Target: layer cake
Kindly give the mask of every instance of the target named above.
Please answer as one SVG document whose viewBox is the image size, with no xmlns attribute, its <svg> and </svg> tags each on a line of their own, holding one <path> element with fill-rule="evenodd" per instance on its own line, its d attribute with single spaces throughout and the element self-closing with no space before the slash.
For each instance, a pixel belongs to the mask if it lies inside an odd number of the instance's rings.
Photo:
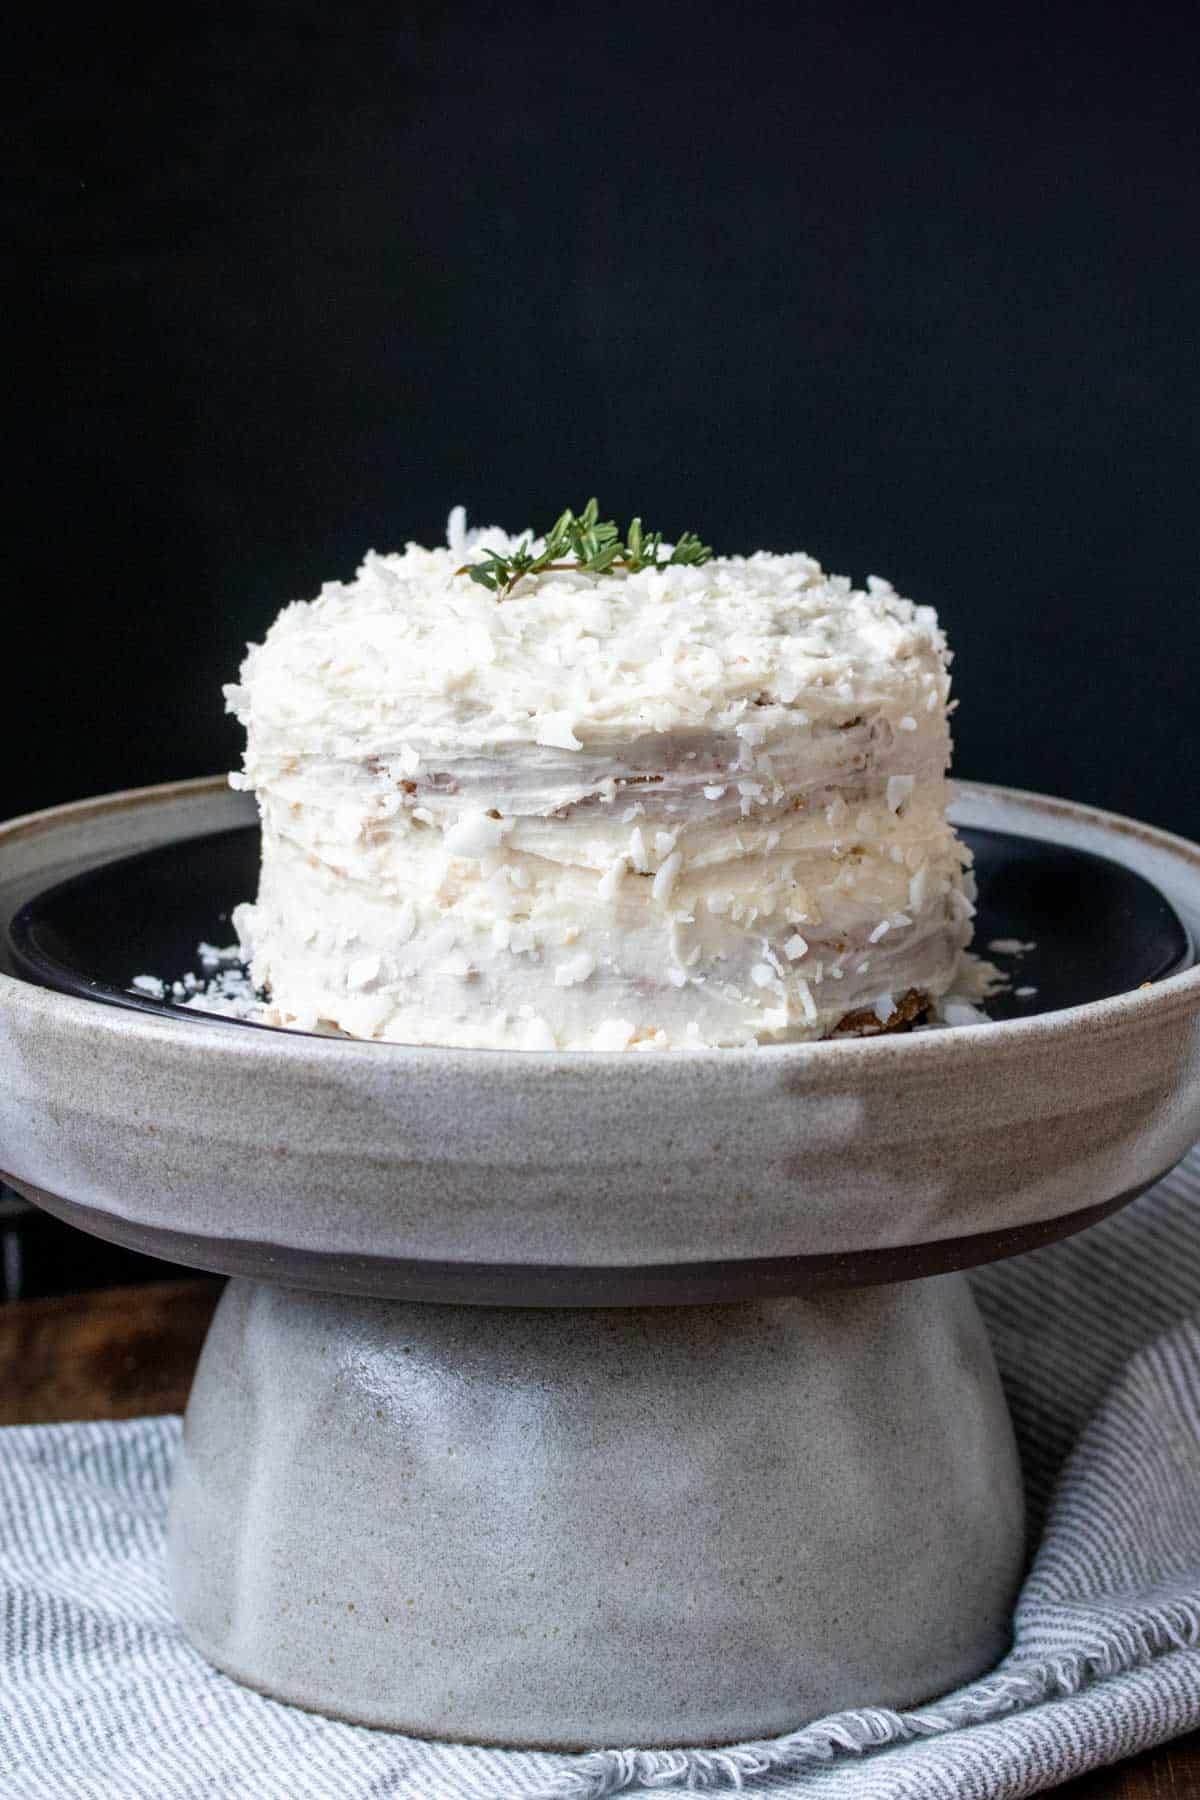
<svg viewBox="0 0 1200 1800">
<path fill-rule="evenodd" d="M 949 654 L 935 614 L 873 576 L 861 590 L 802 553 L 713 558 L 697 566 L 553 570 L 524 577 L 502 598 L 463 573 L 489 550 L 506 556 L 522 541 L 496 528 L 470 533 L 456 508 L 445 547 L 367 556 L 353 581 L 327 583 L 315 600 L 288 605 L 248 657 L 226 700 L 247 730 L 244 772 L 230 779 L 256 793 L 262 824 L 261 880 L 256 902 L 237 908 L 235 926 L 274 1023 L 399 1042 L 535 1050 L 665 1050 L 746 1045 L 898 1028 L 952 987 L 974 914 L 968 854 L 948 824 Z"/>
</svg>

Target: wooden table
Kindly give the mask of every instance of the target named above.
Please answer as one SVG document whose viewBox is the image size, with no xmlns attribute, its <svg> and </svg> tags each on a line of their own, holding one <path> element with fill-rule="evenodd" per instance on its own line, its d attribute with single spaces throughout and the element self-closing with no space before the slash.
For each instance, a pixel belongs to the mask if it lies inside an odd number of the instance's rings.
<svg viewBox="0 0 1200 1800">
<path fill-rule="evenodd" d="M 223 1283 L 206 1278 L 169 1281 L 50 1299 L 19 1301 L 0 1306 L 0 1424 L 22 1424 L 84 1419 L 119 1418 L 183 1409 L 203 1338 Z M 1200 1731 L 1173 1744 L 1058 1788 L 1056 1800 L 1200 1800 Z"/>
</svg>

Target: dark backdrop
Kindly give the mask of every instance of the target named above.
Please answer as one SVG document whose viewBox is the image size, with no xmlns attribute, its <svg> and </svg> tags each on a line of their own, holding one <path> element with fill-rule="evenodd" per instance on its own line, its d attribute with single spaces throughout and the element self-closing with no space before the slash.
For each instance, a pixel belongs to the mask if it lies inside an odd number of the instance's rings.
<svg viewBox="0 0 1200 1800">
<path fill-rule="evenodd" d="M 822 7 L 296 5 L 94 10 L 90 24 L 35 25 L 15 124 L 29 179 L 11 243 L 22 313 L 12 422 L 2 812 L 231 765 L 239 749 L 218 690 L 281 603 L 353 568 L 364 549 L 438 537 L 451 502 L 509 524 L 540 520 L 596 490 L 607 509 L 698 529 L 720 549 L 803 547 L 857 579 L 876 571 L 940 610 L 958 651 L 960 772 L 1079 796 L 1200 834 L 1194 685 L 1200 640 L 1197 438 L 1197 25 L 1193 9 Z"/>
</svg>

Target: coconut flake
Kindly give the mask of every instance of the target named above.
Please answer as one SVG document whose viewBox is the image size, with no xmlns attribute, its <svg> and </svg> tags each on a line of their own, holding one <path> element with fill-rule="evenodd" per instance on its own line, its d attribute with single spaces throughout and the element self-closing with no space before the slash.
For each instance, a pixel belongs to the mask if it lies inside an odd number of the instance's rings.
<svg viewBox="0 0 1200 1800">
<path fill-rule="evenodd" d="M 482 811 L 463 812 L 444 834 L 444 846 L 449 854 L 478 860 L 500 845 L 513 823 L 509 819 L 495 818 Z"/>
<path fill-rule="evenodd" d="M 818 1009 L 809 984 L 802 978 L 798 978 L 795 987 L 806 1021 L 809 1025 L 816 1024 L 818 1017 Z"/>
<path fill-rule="evenodd" d="M 946 1000 L 941 1007 L 941 1016 L 947 1026 L 970 1026 L 987 1023 L 987 1015 L 979 1008 L 965 1001 Z"/>
<path fill-rule="evenodd" d="M 446 531 L 447 546 L 454 557 L 459 558 L 466 556 L 468 548 L 466 518 L 466 508 L 460 504 L 453 507 L 448 515 Z"/>
<path fill-rule="evenodd" d="M 522 1047 L 531 1051 L 553 1051 L 558 1047 L 554 1033 L 544 1019 L 535 1015 L 525 1025 L 522 1032 Z"/>
<path fill-rule="evenodd" d="M 627 858 L 623 855 L 616 857 L 601 876 L 597 885 L 598 898 L 605 903 L 609 903 L 614 899 L 618 888 L 628 868 Z"/>
<path fill-rule="evenodd" d="M 584 950 L 574 957 L 559 963 L 554 972 L 554 982 L 557 987 L 566 987 L 577 985 L 589 979 L 596 967 L 595 959 Z"/>
<path fill-rule="evenodd" d="M 364 989 L 379 977 L 381 966 L 381 959 L 375 954 L 356 959 L 348 965 L 346 978 L 347 986 L 352 992 Z"/>
<path fill-rule="evenodd" d="M 601 1021 L 595 1030 L 593 1042 L 597 1051 L 617 1052 L 625 1049 L 636 1028 L 633 1021 L 619 1018 L 611 1018 Z"/>
<path fill-rule="evenodd" d="M 925 907 L 928 895 L 929 880 L 928 865 L 920 867 L 909 881 L 908 894 L 908 903 L 913 912 L 919 913 Z"/>
<path fill-rule="evenodd" d="M 575 721 L 573 714 L 566 710 L 544 714 L 540 719 L 535 740 L 539 745 L 580 751 L 583 746 L 573 729 Z"/>
<path fill-rule="evenodd" d="M 681 852 L 675 851 L 669 855 L 656 874 L 652 886 L 652 898 L 664 905 L 669 901 L 682 865 Z"/>
</svg>

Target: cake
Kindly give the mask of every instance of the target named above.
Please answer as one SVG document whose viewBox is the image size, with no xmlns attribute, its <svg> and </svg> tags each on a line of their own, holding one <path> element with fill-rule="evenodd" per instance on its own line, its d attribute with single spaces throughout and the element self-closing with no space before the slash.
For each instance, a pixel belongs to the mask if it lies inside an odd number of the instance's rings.
<svg viewBox="0 0 1200 1800">
<path fill-rule="evenodd" d="M 225 695 L 248 734 L 243 771 L 231 781 L 255 792 L 262 824 L 258 898 L 236 909 L 233 922 L 272 1023 L 404 1043 L 534 1050 L 609 1051 L 728 1047 L 892 1030 L 916 1020 L 953 987 L 973 919 L 970 856 L 948 823 L 949 655 L 935 613 L 872 576 L 861 589 L 801 553 L 716 557 L 649 566 L 557 567 L 488 586 L 485 570 L 529 542 L 493 528 L 470 533 L 456 508 L 445 547 L 368 555 L 353 579 L 285 607 Z"/>
</svg>

